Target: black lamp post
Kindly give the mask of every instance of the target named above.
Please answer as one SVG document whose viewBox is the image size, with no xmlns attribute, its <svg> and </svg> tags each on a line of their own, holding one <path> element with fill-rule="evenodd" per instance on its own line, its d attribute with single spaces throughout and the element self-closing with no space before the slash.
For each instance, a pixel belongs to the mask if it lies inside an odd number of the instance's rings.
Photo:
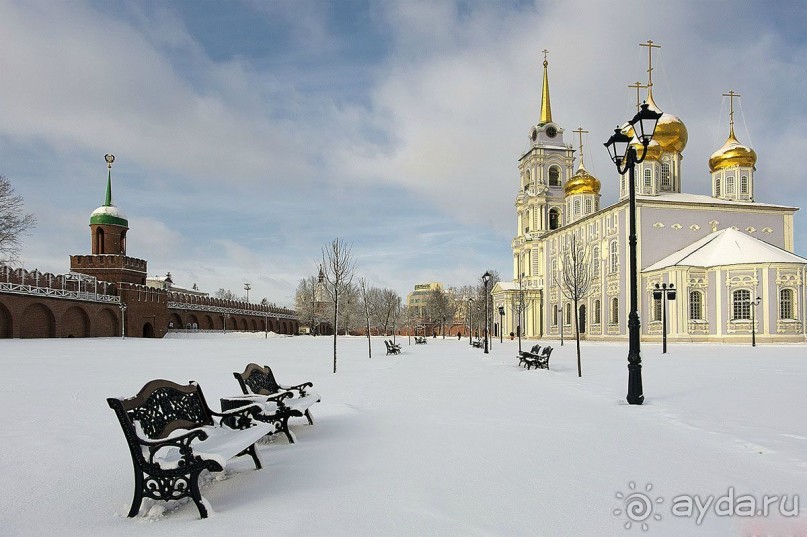
<svg viewBox="0 0 807 537">
<path fill-rule="evenodd" d="M 657 283 L 653 292 L 654 299 L 658 300 L 662 300 L 662 329 L 663 333 L 662 344 L 662 352 L 667 353 L 667 326 L 666 322 L 667 312 L 667 300 L 675 300 L 676 296 L 676 291 L 674 288 L 674 284 L 670 284 L 662 283 L 661 286 Z"/>
<path fill-rule="evenodd" d="M 503 318 L 505 310 L 504 306 L 500 306 L 499 305 L 498 310 L 500 317 L 499 329 L 500 337 L 500 343 L 503 343 Z"/>
<path fill-rule="evenodd" d="M 470 297 L 466 300 L 468 300 L 468 310 L 469 332 L 469 346 L 473 345 L 472 344 L 473 336 L 472 323 L 471 306 L 474 299 Z"/>
<path fill-rule="evenodd" d="M 484 284 L 485 306 L 485 315 L 484 338 L 484 352 L 485 354 L 489 353 L 488 340 L 489 319 L 488 310 L 488 285 L 491 278 L 490 273 L 486 271 L 483 275 L 482 278 Z"/>
<path fill-rule="evenodd" d="M 647 103 L 643 103 L 640 110 L 629 123 L 633 128 L 636 137 L 643 147 L 641 158 L 637 158 L 636 150 L 631 143 L 631 138 L 622 132 L 621 128 L 617 127 L 613 134 L 605 144 L 619 174 L 629 173 L 629 242 L 630 264 L 630 312 L 628 318 L 629 341 L 628 364 L 629 373 L 627 401 L 631 404 L 641 405 L 644 400 L 641 372 L 640 333 L 640 323 L 638 312 L 637 244 L 636 225 L 635 174 L 635 165 L 642 162 L 646 155 L 647 148 L 651 141 L 658 121 L 662 114 L 649 109 Z"/>
<path fill-rule="evenodd" d="M 754 300 L 748 299 L 747 303 L 749 304 L 751 316 L 751 323 L 752 347 L 755 347 L 756 343 L 755 342 L 755 309 L 759 304 L 761 300 L 759 296 Z"/>
</svg>

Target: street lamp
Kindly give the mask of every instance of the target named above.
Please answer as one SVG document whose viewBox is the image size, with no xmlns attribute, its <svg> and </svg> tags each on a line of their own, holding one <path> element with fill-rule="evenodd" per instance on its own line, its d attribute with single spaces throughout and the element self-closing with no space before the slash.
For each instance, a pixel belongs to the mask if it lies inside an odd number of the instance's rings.
<svg viewBox="0 0 807 537">
<path fill-rule="evenodd" d="M 667 318 L 667 300 L 675 300 L 676 296 L 676 291 L 674 288 L 674 284 L 670 284 L 662 283 L 661 286 L 656 282 L 655 289 L 653 292 L 653 296 L 655 300 L 662 300 L 662 329 L 663 333 L 662 344 L 662 352 L 667 353 L 667 326 L 666 322 Z"/>
<path fill-rule="evenodd" d="M 473 335 L 472 326 L 471 305 L 474 300 L 471 296 L 467 299 L 468 303 L 468 313 L 469 335 L 469 345 L 472 345 L 472 337 Z"/>
<path fill-rule="evenodd" d="M 488 311 L 488 285 L 491 278 L 490 273 L 486 271 L 482 277 L 484 284 L 485 308 L 485 316 L 484 339 L 484 353 L 487 354 L 489 353 L 488 340 L 489 318 Z"/>
<path fill-rule="evenodd" d="M 500 343 L 503 343 L 503 318 L 505 311 L 505 310 L 504 306 L 500 306 L 499 305 L 498 310 L 500 317 L 499 329 L 500 337 Z"/>
<path fill-rule="evenodd" d="M 630 312 L 628 318 L 629 342 L 628 362 L 629 375 L 627 401 L 631 404 L 641 405 L 644 400 L 641 372 L 640 333 L 640 322 L 638 314 L 637 245 L 636 222 L 635 177 L 635 165 L 642 162 L 646 156 L 647 148 L 651 141 L 658 121 L 663 113 L 650 110 L 646 102 L 641 105 L 640 110 L 629 123 L 633 128 L 636 137 L 643 147 L 641 158 L 637 158 L 636 148 L 631 144 L 631 139 L 618 126 L 605 145 L 619 174 L 629 173 L 629 232 L 630 272 Z"/>
<path fill-rule="evenodd" d="M 249 291 L 251 288 L 251 287 L 250 283 L 245 283 L 244 286 L 244 288 L 246 292 L 246 301 L 248 304 L 249 300 Z"/>
<path fill-rule="evenodd" d="M 121 339 L 125 339 L 125 312 L 127 308 L 127 305 L 120 301 L 119 306 L 121 313 L 121 326 L 122 324 L 121 333 Z"/>
<path fill-rule="evenodd" d="M 750 305 L 751 321 L 752 347 L 756 347 L 755 336 L 755 309 L 759 304 L 761 300 L 759 296 L 754 301 L 749 298 L 746 302 Z"/>
</svg>

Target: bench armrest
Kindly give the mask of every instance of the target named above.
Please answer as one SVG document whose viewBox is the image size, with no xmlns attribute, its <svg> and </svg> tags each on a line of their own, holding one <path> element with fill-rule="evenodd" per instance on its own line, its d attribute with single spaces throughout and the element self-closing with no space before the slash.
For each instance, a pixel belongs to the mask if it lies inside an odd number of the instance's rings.
<svg viewBox="0 0 807 537">
<path fill-rule="evenodd" d="M 253 423 L 253 418 L 261 413 L 263 408 L 259 403 L 253 403 L 248 405 L 227 411 L 218 412 L 210 410 L 211 415 L 219 418 L 220 425 L 228 427 L 232 429 L 248 429 Z"/>
<path fill-rule="evenodd" d="M 172 436 L 162 439 L 153 440 L 149 439 L 145 439 L 137 435 L 137 442 L 148 450 L 148 456 L 147 463 L 158 468 L 162 468 L 160 462 L 154 460 L 156 455 L 162 450 L 175 448 L 179 454 L 179 460 L 176 462 L 177 466 L 187 467 L 195 464 L 200 461 L 194 456 L 191 444 L 194 440 L 204 440 L 208 438 L 207 433 L 200 428 L 196 428 L 179 435 Z"/>
</svg>

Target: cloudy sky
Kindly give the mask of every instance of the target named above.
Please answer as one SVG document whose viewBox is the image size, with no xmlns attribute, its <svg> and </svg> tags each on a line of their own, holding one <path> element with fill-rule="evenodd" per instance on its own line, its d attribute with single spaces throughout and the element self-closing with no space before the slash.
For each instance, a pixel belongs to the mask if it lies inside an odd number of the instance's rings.
<svg viewBox="0 0 807 537">
<path fill-rule="evenodd" d="M 89 214 L 103 202 L 106 177 L 104 154 L 115 153 L 112 196 L 129 220 L 128 255 L 148 260 L 150 275 L 172 273 L 177 284 L 213 292 L 222 287 L 238 291 L 251 282 L 250 297 L 291 305 L 298 280 L 314 273 L 324 245 L 338 236 L 352 244 L 359 274 L 374 284 L 407 293 L 417 282 L 440 281 L 449 285 L 470 284 L 488 267 L 511 276 L 510 245 L 516 226 L 513 204 L 518 187 L 517 164 L 539 112 L 542 50 L 548 48 L 553 119 L 566 129 L 566 142 L 578 126 L 591 132 L 584 140 L 587 169 L 601 180 L 604 206 L 617 200 L 616 174 L 602 145 L 616 125 L 633 115 L 636 94 L 626 85 L 646 79 L 647 53 L 637 45 L 650 39 L 663 46 L 654 57 L 654 97 L 660 108 L 683 119 L 690 133 L 682 167 L 685 192 L 708 194 L 710 187 L 707 159 L 728 136 L 728 101 L 720 95 L 732 89 L 742 95 L 737 106 L 737 137 L 757 151 L 756 200 L 804 207 L 796 216 L 796 253 L 807 255 L 807 195 L 805 177 L 807 57 L 807 2 L 661 1 L 323 1 L 108 1 L 0 0 L 0 174 L 8 176 L 40 223 L 24 241 L 23 266 L 60 273 L 68 270 L 70 254 L 90 253 Z"/>
</svg>

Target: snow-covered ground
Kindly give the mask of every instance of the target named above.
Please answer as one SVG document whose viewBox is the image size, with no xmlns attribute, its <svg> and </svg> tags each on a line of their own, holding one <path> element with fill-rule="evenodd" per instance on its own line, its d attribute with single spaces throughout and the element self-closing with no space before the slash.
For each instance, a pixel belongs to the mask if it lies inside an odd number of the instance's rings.
<svg viewBox="0 0 807 537">
<path fill-rule="evenodd" d="M 332 374 L 331 338 L 200 335 L 162 340 L 68 339 L 0 340 L 0 536 L 58 535 L 151 536 L 209 535 L 336 536 L 400 536 L 807 535 L 807 346 L 671 345 L 665 356 L 658 345 L 643 344 L 645 405 L 625 404 L 627 344 L 583 344 L 583 379 L 577 378 L 573 341 L 554 345 L 550 371 L 520 369 L 516 364 L 517 342 L 495 343 L 489 356 L 457 339 L 429 339 L 427 346 L 404 343 L 401 356 L 386 357 L 381 339 L 373 339 L 373 358 L 368 360 L 366 338 L 340 338 L 338 373 Z M 299 443 L 292 445 L 282 438 L 258 445 L 265 469 L 255 472 L 248 457 L 232 462 L 224 479 L 206 479 L 202 492 L 215 512 L 203 521 L 192 503 L 156 504 L 146 499 L 140 517 L 127 519 L 133 485 L 130 457 L 120 427 L 104 398 L 133 395 L 150 379 L 199 380 L 211 405 L 239 390 L 232 373 L 252 361 L 271 365 L 282 384 L 312 380 L 323 401 L 313 407 L 314 426 L 300 419 L 292 425 Z M 762 510 L 765 497 L 778 496 L 766 515 L 738 516 Z M 642 502 L 650 501 L 647 517 L 640 516 Z M 788 516 L 797 501 L 800 516 Z M 778 515 L 782 496 L 786 516 Z M 699 510 L 694 499 L 710 506 Z"/>
</svg>

